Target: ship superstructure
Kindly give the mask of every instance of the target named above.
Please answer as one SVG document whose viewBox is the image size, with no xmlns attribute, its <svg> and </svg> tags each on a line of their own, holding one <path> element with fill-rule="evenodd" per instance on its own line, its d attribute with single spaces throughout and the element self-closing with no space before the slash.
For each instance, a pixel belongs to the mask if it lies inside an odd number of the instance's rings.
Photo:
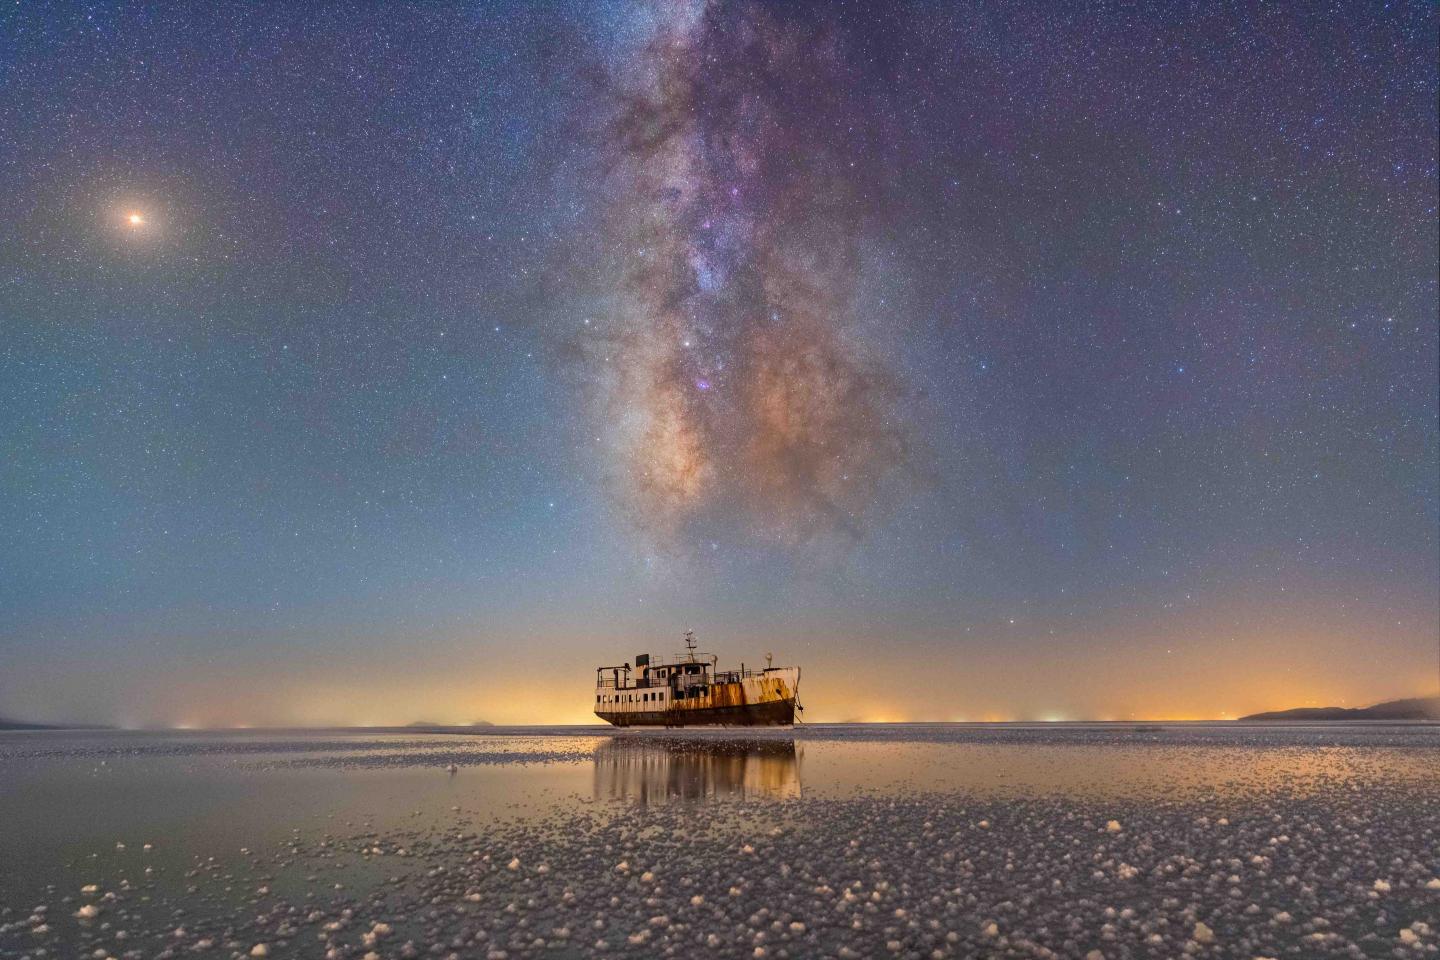
<svg viewBox="0 0 1440 960">
<path fill-rule="evenodd" d="M 702 725 L 771 726 L 793 724 L 798 706 L 799 667 L 773 667 L 768 655 L 763 669 L 719 670 L 717 656 L 697 652 L 693 631 L 685 632 L 686 654 L 666 663 L 647 654 L 636 655 L 633 667 L 630 663 L 597 668 L 595 715 L 616 726 L 645 726 L 676 727 Z"/>
</svg>

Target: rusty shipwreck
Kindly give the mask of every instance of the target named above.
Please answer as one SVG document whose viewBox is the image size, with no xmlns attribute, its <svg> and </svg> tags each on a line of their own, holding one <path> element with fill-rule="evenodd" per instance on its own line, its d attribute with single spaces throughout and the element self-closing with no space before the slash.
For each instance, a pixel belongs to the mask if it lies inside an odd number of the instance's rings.
<svg viewBox="0 0 1440 960">
<path fill-rule="evenodd" d="M 719 671 L 717 656 L 697 652 L 693 630 L 685 634 L 686 653 L 667 663 L 644 653 L 635 657 L 635 662 L 597 668 L 594 712 L 598 717 L 618 727 L 642 726 L 675 727 L 708 725 L 735 726 L 781 726 L 794 724 L 797 709 L 803 711 L 798 702 L 799 667 L 772 667 L 768 654 L 765 668 Z"/>
</svg>

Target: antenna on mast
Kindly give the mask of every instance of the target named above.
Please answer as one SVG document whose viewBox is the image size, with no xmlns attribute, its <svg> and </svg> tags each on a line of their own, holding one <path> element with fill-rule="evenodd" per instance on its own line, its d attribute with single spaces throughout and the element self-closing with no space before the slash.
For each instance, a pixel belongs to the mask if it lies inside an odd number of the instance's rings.
<svg viewBox="0 0 1440 960">
<path fill-rule="evenodd" d="M 689 661 L 695 661 L 695 654 L 696 644 L 693 630 L 686 630 L 684 636 L 684 641 L 687 649 Z"/>
</svg>

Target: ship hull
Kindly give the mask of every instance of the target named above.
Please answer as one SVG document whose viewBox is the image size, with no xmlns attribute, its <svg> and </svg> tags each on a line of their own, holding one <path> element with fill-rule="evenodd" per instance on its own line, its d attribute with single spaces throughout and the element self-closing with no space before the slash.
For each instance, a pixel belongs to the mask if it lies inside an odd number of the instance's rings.
<svg viewBox="0 0 1440 960">
<path fill-rule="evenodd" d="M 793 700 L 777 701 L 697 708 L 680 708 L 665 710 L 618 713 L 596 713 L 599 717 L 617 727 L 674 727 L 697 726 L 781 726 L 794 724 L 795 704 Z"/>
</svg>

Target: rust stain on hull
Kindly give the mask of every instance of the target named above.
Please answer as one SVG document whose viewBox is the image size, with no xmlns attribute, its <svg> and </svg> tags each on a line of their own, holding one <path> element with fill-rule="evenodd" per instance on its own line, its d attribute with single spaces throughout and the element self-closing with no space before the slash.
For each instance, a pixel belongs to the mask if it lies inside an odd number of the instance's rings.
<svg viewBox="0 0 1440 960">
<path fill-rule="evenodd" d="M 751 702 L 746 695 L 743 682 L 713 684 L 706 695 L 691 699 L 694 709 L 709 709 L 744 706 Z M 759 683 L 759 694 L 753 702 L 760 703 L 790 699 L 794 699 L 782 678 L 762 678 Z"/>
<path fill-rule="evenodd" d="M 598 716 L 617 727 L 646 726 L 675 727 L 714 725 L 752 726 L 786 726 L 794 723 L 794 701 L 785 700 L 760 704 L 752 703 L 727 707 L 696 709 L 691 708 L 617 713 L 596 712 Z"/>
<path fill-rule="evenodd" d="M 703 725 L 769 726 L 794 724 L 797 686 L 787 679 L 788 671 L 777 671 L 772 675 L 764 675 L 746 680 L 711 684 L 700 694 L 669 699 L 664 706 L 650 709 L 607 709 L 600 705 L 595 712 L 600 718 L 616 726 L 656 726 L 675 727 Z"/>
</svg>

